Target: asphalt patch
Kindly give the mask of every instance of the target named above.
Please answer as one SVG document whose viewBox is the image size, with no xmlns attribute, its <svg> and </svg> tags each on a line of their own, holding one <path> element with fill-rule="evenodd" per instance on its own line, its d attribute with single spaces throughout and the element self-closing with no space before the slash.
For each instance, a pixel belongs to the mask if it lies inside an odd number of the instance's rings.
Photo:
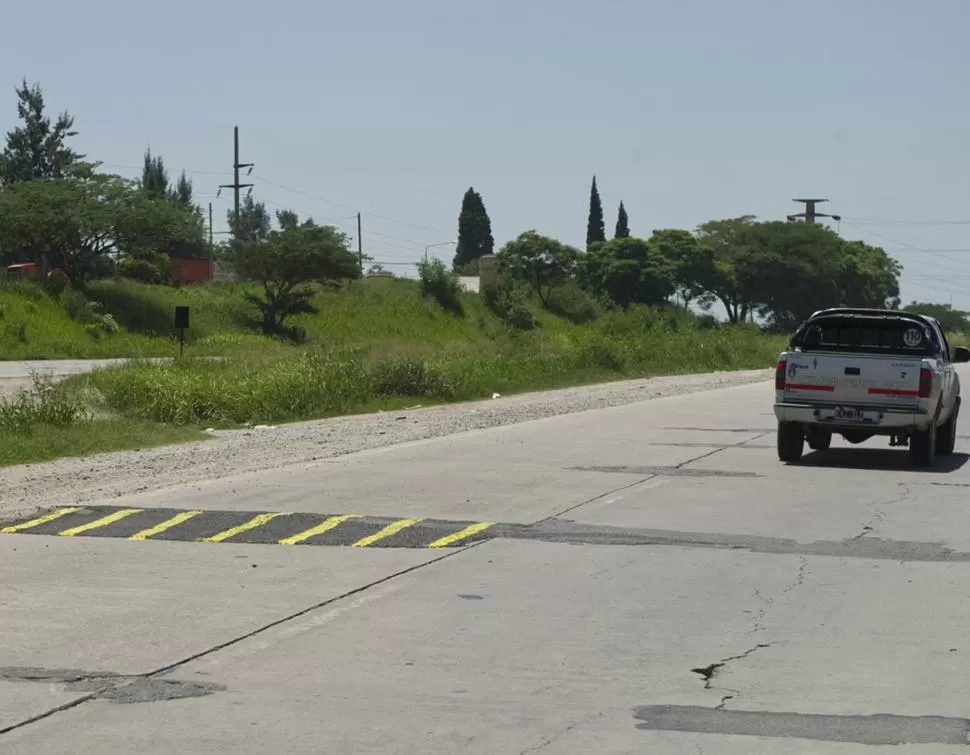
<svg viewBox="0 0 970 755">
<path fill-rule="evenodd" d="M 31 667 L 2 667 L 0 671 L 0 680 L 10 682 L 60 684 L 69 692 L 94 693 L 89 699 L 103 700 L 121 704 L 144 703 L 204 696 L 227 690 L 225 686 L 212 683 L 186 682 L 173 679 L 165 679 L 144 675 L 122 675 L 111 672 L 70 669 L 50 669 Z"/>
<path fill-rule="evenodd" d="M 678 705 L 650 705 L 634 709 L 634 717 L 641 722 L 636 725 L 639 730 L 719 734 L 850 743 L 866 745 L 949 744 L 967 746 L 970 735 L 970 719 L 934 716 L 871 715 L 867 716 L 802 714 L 785 712 L 742 711 Z"/>
<path fill-rule="evenodd" d="M 764 536 L 596 526 L 560 520 L 550 520 L 530 527 L 518 528 L 497 525 L 493 534 L 497 537 L 538 540 L 548 542 L 588 545 L 666 546 L 745 550 L 758 553 L 845 558 L 859 558 L 908 562 L 970 562 L 970 552 L 955 551 L 939 543 L 887 540 L 873 537 L 849 538 L 839 541 L 818 541 L 803 543 L 790 539 Z"/>
<path fill-rule="evenodd" d="M 569 471 L 577 471 L 628 474 L 638 476 L 701 477 L 739 477 L 750 478 L 764 476 L 753 472 L 743 471 L 691 468 L 672 466 L 592 466 L 588 467 L 569 467 Z"/>
<path fill-rule="evenodd" d="M 212 683 L 189 682 L 169 679 L 149 678 L 136 678 L 126 683 L 113 685 L 101 691 L 95 698 L 119 704 L 128 704 L 147 703 L 207 696 L 228 689 L 224 686 Z"/>
</svg>

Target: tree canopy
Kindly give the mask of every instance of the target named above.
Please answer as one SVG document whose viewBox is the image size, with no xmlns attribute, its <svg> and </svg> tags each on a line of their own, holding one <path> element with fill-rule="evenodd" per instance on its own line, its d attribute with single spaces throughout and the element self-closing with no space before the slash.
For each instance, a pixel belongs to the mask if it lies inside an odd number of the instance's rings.
<svg viewBox="0 0 970 755">
<path fill-rule="evenodd" d="M 280 230 L 269 230 L 263 240 L 233 241 L 230 247 L 229 264 L 242 279 L 257 282 L 261 287 L 261 293 L 247 293 L 246 298 L 259 309 L 262 317 L 262 329 L 267 334 L 274 335 L 283 333 L 286 319 L 297 314 L 318 312 L 312 301 L 316 292 L 308 284 L 315 282 L 327 283 L 360 277 L 358 257 L 350 250 L 348 237 L 333 226 L 319 226 L 309 218 L 301 223 L 295 212 L 281 211 L 276 214 Z"/>
</svg>

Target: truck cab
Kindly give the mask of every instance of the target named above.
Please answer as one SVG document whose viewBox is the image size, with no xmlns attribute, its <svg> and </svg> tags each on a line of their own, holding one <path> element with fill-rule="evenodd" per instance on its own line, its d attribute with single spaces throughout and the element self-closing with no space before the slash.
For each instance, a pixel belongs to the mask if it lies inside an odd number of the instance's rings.
<svg viewBox="0 0 970 755">
<path fill-rule="evenodd" d="M 953 453 L 961 398 L 960 378 L 953 365 L 970 361 L 970 350 L 962 347 L 952 348 L 938 321 L 932 317 L 894 310 L 837 308 L 814 312 L 792 335 L 788 350 L 781 353 L 776 368 L 774 412 L 778 421 L 778 456 L 784 462 L 797 462 L 802 456 L 805 442 L 814 450 L 827 450 L 835 433 L 852 443 L 861 443 L 875 436 L 889 436 L 891 446 L 908 446 L 912 463 L 919 466 L 932 466 L 936 456 Z"/>
</svg>

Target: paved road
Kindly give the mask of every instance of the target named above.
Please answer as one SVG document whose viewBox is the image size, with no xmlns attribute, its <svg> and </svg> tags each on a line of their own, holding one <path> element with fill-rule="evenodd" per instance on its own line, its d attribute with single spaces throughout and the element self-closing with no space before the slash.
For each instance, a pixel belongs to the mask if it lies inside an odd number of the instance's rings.
<svg viewBox="0 0 970 755">
<path fill-rule="evenodd" d="M 97 369 L 123 364 L 129 360 L 119 359 L 106 359 L 102 360 L 44 360 L 22 361 L 0 361 L 0 397 L 16 396 L 20 390 L 30 390 L 33 384 L 32 375 L 37 374 L 57 378 L 61 378 L 93 371 Z"/>
<path fill-rule="evenodd" d="M 771 384 L 759 384 L 564 416 L 373 451 L 296 468 L 104 501 L 99 507 L 38 512 L 5 526 L 0 542 L 0 750 L 6 755 L 172 753 L 673 753 L 967 753 L 970 710 L 970 472 L 965 435 L 954 456 L 931 471 L 908 468 L 906 454 L 878 441 L 806 456 L 801 466 L 783 466 L 775 458 Z"/>
</svg>

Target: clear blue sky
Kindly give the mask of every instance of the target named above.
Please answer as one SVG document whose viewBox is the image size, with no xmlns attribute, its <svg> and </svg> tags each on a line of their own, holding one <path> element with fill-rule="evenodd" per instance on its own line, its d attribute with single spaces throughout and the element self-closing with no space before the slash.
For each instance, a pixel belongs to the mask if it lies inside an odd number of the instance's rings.
<svg viewBox="0 0 970 755">
<path fill-rule="evenodd" d="M 75 114 L 79 148 L 121 174 L 136 176 L 146 145 L 164 157 L 171 172 L 189 170 L 201 202 L 214 202 L 217 230 L 223 229 L 229 195 L 215 198 L 217 185 L 231 181 L 232 126 L 241 129 L 242 161 L 254 163 L 254 196 L 271 208 L 288 207 L 356 233 L 352 212 L 363 211 L 365 251 L 381 262 L 416 262 L 427 244 L 454 239 L 462 194 L 470 185 L 482 192 L 499 245 L 527 228 L 583 245 L 591 176 L 597 175 L 611 233 L 617 204 L 624 200 L 634 235 L 748 213 L 766 220 L 799 211 L 792 197 L 829 197 L 823 210 L 843 215 L 842 235 L 881 245 L 904 263 L 903 298 L 934 299 L 970 310 L 970 102 L 968 97 L 970 4 L 967 0 L 733 0 L 535 0 L 471 2 L 464 0 L 351 0 L 347 2 L 176 0 L 150 7 L 128 0 L 51 1 L 41 6 L 18 2 L 5 10 L 6 41 L 0 49 L 0 130 L 14 126 L 14 88 L 23 76 L 42 85 L 50 109 Z M 451 260 L 448 248 L 431 251 Z"/>
</svg>

